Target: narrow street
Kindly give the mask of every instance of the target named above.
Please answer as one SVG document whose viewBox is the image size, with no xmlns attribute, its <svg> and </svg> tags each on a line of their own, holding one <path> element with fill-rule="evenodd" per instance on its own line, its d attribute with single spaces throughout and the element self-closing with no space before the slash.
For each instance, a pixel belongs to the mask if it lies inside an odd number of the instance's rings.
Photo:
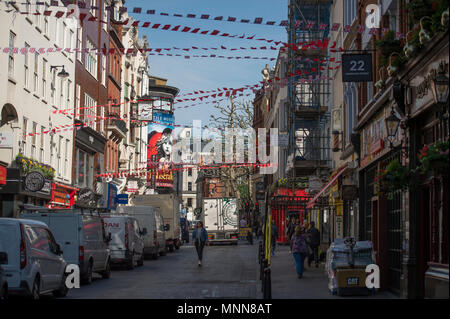
<svg viewBox="0 0 450 319">
<path fill-rule="evenodd" d="M 257 276 L 257 245 L 250 246 L 245 242 L 240 242 L 238 246 L 221 245 L 205 247 L 203 267 L 198 267 L 197 262 L 195 248 L 192 244 L 185 244 L 179 250 L 154 260 L 146 260 L 143 267 L 137 267 L 133 270 L 115 269 L 109 280 L 103 280 L 97 274 L 90 286 L 82 285 L 80 289 L 72 289 L 65 298 L 88 299 L 196 299 L 221 298 L 225 299 L 232 298 L 259 298 L 258 294 L 260 285 Z"/>
</svg>

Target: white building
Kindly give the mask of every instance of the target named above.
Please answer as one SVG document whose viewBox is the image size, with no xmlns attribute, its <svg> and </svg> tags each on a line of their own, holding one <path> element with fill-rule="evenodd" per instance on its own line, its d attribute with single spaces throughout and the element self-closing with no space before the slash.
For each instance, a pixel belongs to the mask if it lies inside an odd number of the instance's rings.
<svg viewBox="0 0 450 319">
<path fill-rule="evenodd" d="M 54 182 L 71 185 L 71 177 L 73 141 L 73 117 L 69 114 L 54 114 L 53 112 L 73 108 L 73 99 L 75 70 L 74 65 L 75 53 L 65 52 L 49 52 L 64 48 L 75 48 L 76 34 L 76 27 L 65 19 L 33 14 L 24 15 L 14 11 L 43 12 L 49 5 L 50 1 L 45 1 L 45 6 L 0 3 L 0 46 L 2 50 L 0 57 L 0 86 L 2 90 L 0 97 L 1 119 L 0 133 L 6 138 L 0 148 L 0 161 L 8 163 L 10 167 L 15 165 L 16 156 L 20 154 L 35 161 L 38 168 L 42 164 L 50 165 L 55 171 Z M 48 196 L 25 192 L 11 196 L 4 187 L 0 192 L 0 200 L 2 204 L 3 216 L 12 216 L 20 203 L 46 204 Z M 53 133 L 42 133 L 53 129 L 57 130 Z M 61 127 L 69 130 L 60 131 Z M 5 48 L 15 48 L 10 51 Z M 61 76 L 65 72 L 66 77 Z M 62 2 L 58 1 L 62 7 Z"/>
</svg>

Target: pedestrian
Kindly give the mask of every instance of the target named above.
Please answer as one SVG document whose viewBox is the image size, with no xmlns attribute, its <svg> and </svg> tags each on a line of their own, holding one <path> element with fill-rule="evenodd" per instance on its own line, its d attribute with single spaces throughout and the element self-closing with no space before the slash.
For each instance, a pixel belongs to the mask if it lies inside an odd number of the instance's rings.
<svg viewBox="0 0 450 319">
<path fill-rule="evenodd" d="M 196 249 L 198 256 L 198 266 L 201 267 L 202 265 L 203 249 L 205 245 L 205 244 L 208 240 L 208 234 L 206 230 L 203 226 L 203 222 L 199 221 L 198 220 L 195 230 L 193 231 L 192 240 L 194 241 Z"/>
<path fill-rule="evenodd" d="M 308 250 L 306 241 L 306 237 L 303 226 L 298 225 L 295 230 L 295 232 L 291 238 L 291 249 L 293 253 L 293 256 L 296 263 L 296 269 L 299 280 L 303 276 L 304 264 L 304 260 L 307 255 Z"/>
<path fill-rule="evenodd" d="M 247 226 L 247 222 L 245 218 L 246 217 L 242 217 L 242 219 L 240 221 L 240 228 L 246 228 Z"/>
<path fill-rule="evenodd" d="M 313 257 L 314 259 L 316 269 L 319 266 L 318 249 L 320 245 L 320 234 L 319 230 L 315 227 L 315 222 L 311 220 L 310 224 L 310 228 L 308 231 L 308 236 L 309 248 L 310 246 L 312 252 L 311 253 L 308 258 L 308 266 L 311 267 L 311 264 Z"/>
<path fill-rule="evenodd" d="M 276 240 L 276 239 L 278 236 L 278 229 L 274 222 L 275 221 L 272 221 L 271 228 L 271 251 L 273 256 L 275 256 Z"/>
<path fill-rule="evenodd" d="M 186 243 L 189 243 L 189 222 L 186 218 L 185 227 L 185 239 Z"/>
<path fill-rule="evenodd" d="M 294 217 L 292 217 L 288 226 L 287 231 L 287 237 L 290 242 L 290 240 L 295 231 L 297 224 Z"/>
</svg>

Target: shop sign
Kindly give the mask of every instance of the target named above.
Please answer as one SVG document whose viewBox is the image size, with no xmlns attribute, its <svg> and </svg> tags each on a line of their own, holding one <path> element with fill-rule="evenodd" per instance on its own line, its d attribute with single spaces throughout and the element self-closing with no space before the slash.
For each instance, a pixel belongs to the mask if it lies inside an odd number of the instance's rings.
<svg viewBox="0 0 450 319">
<path fill-rule="evenodd" d="M 115 210 L 117 206 L 116 198 L 118 190 L 116 185 L 112 184 L 113 183 L 108 183 L 107 207 L 105 208 Z"/>
<path fill-rule="evenodd" d="M 34 171 L 32 172 L 31 172 L 26 175 L 24 185 L 25 183 L 25 189 L 31 192 L 36 192 L 42 190 L 45 184 L 45 178 L 40 172 Z"/>
<path fill-rule="evenodd" d="M 78 201 L 87 202 L 87 203 L 93 201 L 94 199 L 94 193 L 91 189 L 87 188 L 84 188 L 79 191 L 78 197 Z"/>
<path fill-rule="evenodd" d="M 136 181 L 128 181 L 127 187 L 127 191 L 131 193 L 134 193 L 138 191 L 138 182 Z"/>
<path fill-rule="evenodd" d="M 45 195 L 51 195 L 51 181 L 47 180 L 45 180 L 43 188 L 39 191 L 37 192 Z"/>
<path fill-rule="evenodd" d="M 13 146 L 13 134 L 10 132 L 0 132 L 0 148 L 12 148 Z"/>
<path fill-rule="evenodd" d="M 323 185 L 323 184 L 320 178 L 316 176 L 313 176 L 309 177 L 309 182 L 308 180 L 309 186 L 309 190 L 310 192 L 315 191 L 319 191 L 322 189 Z"/>
<path fill-rule="evenodd" d="M 7 169 L 6 167 L 0 166 L 0 185 L 6 185 L 7 173 Z"/>
<path fill-rule="evenodd" d="M 370 147 L 370 154 L 375 154 L 379 152 L 383 149 L 383 139 L 379 139 L 379 140 L 373 143 Z"/>
<path fill-rule="evenodd" d="M 289 137 L 288 133 L 286 133 L 280 132 L 278 136 L 278 146 L 284 148 L 285 148 L 289 146 Z"/>
</svg>

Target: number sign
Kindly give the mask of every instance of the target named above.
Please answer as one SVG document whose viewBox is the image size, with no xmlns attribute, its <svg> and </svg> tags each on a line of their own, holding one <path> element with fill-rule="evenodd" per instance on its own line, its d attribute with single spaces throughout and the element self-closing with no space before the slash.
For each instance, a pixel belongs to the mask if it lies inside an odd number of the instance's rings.
<svg viewBox="0 0 450 319">
<path fill-rule="evenodd" d="M 342 54 L 342 62 L 343 70 L 342 74 L 343 78 L 343 82 L 371 82 L 373 77 L 372 72 L 372 54 Z"/>
</svg>

